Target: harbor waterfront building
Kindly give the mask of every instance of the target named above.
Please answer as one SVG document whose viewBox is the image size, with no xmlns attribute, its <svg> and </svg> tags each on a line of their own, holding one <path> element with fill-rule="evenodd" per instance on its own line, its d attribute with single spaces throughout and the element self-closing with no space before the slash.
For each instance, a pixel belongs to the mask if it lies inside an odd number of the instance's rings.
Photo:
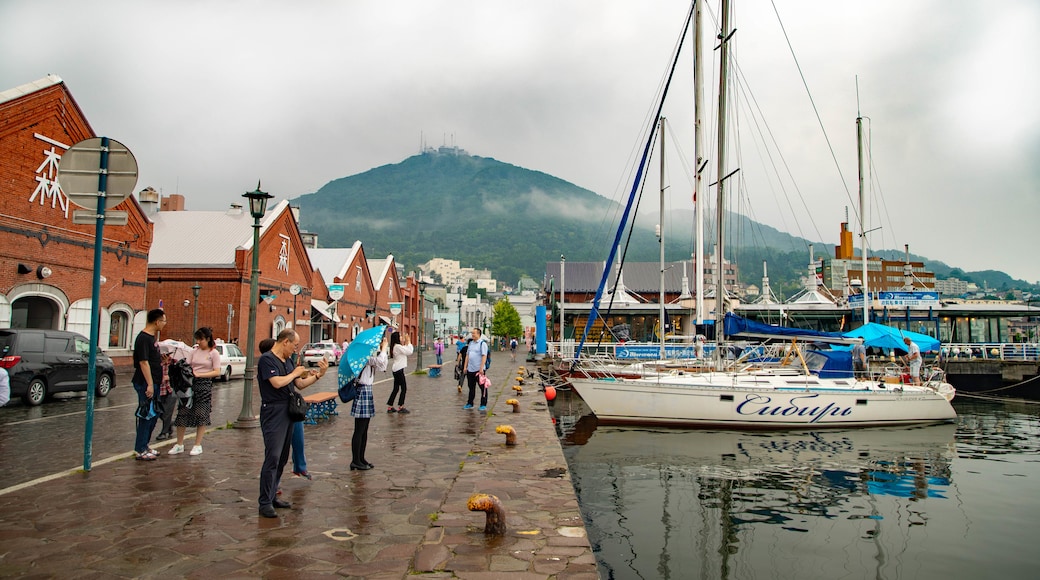
<svg viewBox="0 0 1040 580">
<path fill-rule="evenodd" d="M 63 154 L 77 142 L 98 136 L 66 85 L 56 74 L 0 92 L 0 328 L 31 328 L 69 330 L 89 337 L 91 325 L 95 224 L 81 225 L 73 223 L 73 212 L 82 209 L 71 202 L 57 181 L 57 171 Z M 153 242 L 153 224 L 133 195 L 110 210 L 127 212 L 126 225 L 106 224 L 102 246 L 102 265 L 98 346 L 119 366 L 132 364 L 133 337 L 145 326 L 146 294 L 145 283 L 149 252 Z M 123 143 L 133 150 L 134 143 Z"/>
</svg>

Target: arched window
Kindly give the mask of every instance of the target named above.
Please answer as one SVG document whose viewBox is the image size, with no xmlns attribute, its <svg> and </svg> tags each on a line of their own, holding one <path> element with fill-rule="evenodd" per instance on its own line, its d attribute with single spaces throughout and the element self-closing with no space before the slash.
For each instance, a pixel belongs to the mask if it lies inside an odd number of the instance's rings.
<svg viewBox="0 0 1040 580">
<path fill-rule="evenodd" d="M 274 319 L 272 327 L 272 333 L 271 337 L 276 338 L 280 332 L 286 328 L 286 321 L 283 317 L 279 315 Z"/>
<path fill-rule="evenodd" d="M 130 323 L 128 313 L 121 311 L 113 311 L 110 317 L 110 327 L 108 337 L 108 348 L 127 348 Z"/>
</svg>

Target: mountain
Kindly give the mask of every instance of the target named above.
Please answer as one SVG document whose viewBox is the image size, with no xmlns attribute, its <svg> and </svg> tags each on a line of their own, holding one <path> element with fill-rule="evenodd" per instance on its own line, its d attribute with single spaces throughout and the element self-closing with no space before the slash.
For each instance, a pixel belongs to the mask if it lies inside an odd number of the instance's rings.
<svg viewBox="0 0 1040 580">
<path fill-rule="evenodd" d="M 299 196 L 292 202 L 301 208 L 301 227 L 318 234 L 321 247 L 346 247 L 361 239 L 370 258 L 391 253 L 407 270 L 436 256 L 458 259 L 464 267 L 490 268 L 496 278 L 513 284 L 524 274 L 541 281 L 546 262 L 557 260 L 561 254 L 574 261 L 605 261 L 622 208 L 615 202 L 554 176 L 484 157 L 466 155 L 457 150 L 446 153 L 432 151 L 327 183 L 316 192 Z M 807 267 L 809 241 L 787 234 L 738 214 L 727 215 L 727 230 L 734 238 L 727 247 L 727 257 L 738 264 L 743 282 L 759 284 L 763 261 L 767 261 L 772 284 L 796 285 Z M 657 216 L 644 216 L 633 227 L 627 261 L 657 261 L 659 251 L 653 227 Z M 688 258 L 691 252 L 693 212 L 675 210 L 669 218 L 672 229 L 685 230 L 666 239 L 666 260 L 673 261 Z M 1028 284 L 1013 279 L 1001 272 L 965 273 L 940 262 L 924 261 L 942 278 L 953 275 L 998 289 L 1029 288 Z M 833 254 L 833 245 L 815 242 L 816 257 Z M 885 251 L 885 257 L 903 257 L 900 251 Z"/>
</svg>

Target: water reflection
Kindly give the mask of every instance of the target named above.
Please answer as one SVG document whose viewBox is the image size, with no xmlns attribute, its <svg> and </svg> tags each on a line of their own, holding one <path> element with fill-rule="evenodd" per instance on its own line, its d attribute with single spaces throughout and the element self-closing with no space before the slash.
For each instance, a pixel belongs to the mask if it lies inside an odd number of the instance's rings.
<svg viewBox="0 0 1040 580">
<path fill-rule="evenodd" d="M 961 423 L 925 427 L 782 433 L 765 433 L 601 427 L 576 395 L 562 390 L 553 411 L 603 578 L 714 578 L 961 577 L 973 566 L 978 542 L 966 545 L 965 537 L 993 535 L 973 514 L 988 511 L 983 505 L 967 507 L 958 479 L 988 473 L 985 467 L 958 476 L 953 464 L 962 458 L 1012 461 L 1023 475 L 1037 474 L 1036 462 L 1027 470 L 1019 469 L 1022 457 L 1035 457 L 1039 440 L 1035 410 L 1030 414 L 984 408 L 959 409 Z M 1016 554 L 1020 562 L 1001 563 L 1010 571 L 1034 568 L 1038 558 L 1030 554 Z M 1005 531 L 983 539 L 1014 555 Z M 972 499 L 979 481 L 968 481 Z"/>
</svg>

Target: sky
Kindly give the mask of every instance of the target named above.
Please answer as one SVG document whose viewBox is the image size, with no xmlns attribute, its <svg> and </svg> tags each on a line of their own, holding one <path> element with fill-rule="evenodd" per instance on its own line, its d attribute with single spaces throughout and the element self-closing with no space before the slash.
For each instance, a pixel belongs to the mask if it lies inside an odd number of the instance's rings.
<svg viewBox="0 0 1040 580">
<path fill-rule="evenodd" d="M 548 173 L 617 200 L 629 190 L 632 168 L 690 4 L 685 0 L 530 0 L 519 2 L 478 0 L 122 1 L 0 0 L 0 88 L 7 89 L 54 73 L 63 79 L 96 132 L 118 140 L 133 150 L 141 171 L 138 186 L 185 195 L 188 209 L 223 209 L 262 180 L 263 189 L 282 199 L 313 192 L 329 181 L 404 160 L 426 145 L 455 144 L 477 155 Z M 737 0 L 732 13 L 735 74 L 730 103 L 726 173 L 740 168 L 727 206 L 789 233 L 834 244 L 847 211 L 857 220 L 856 99 L 868 133 L 871 172 L 866 215 L 871 248 L 901 248 L 969 270 L 997 269 L 1032 282 L 1040 281 L 1040 51 L 1040 4 L 1031 0 L 938 0 L 847 2 L 824 0 Z M 684 49 L 666 105 L 666 210 L 691 209 L 694 133 L 692 52 Z M 705 4 L 704 64 L 706 141 L 715 141 L 718 2 Z M 714 182 L 716 155 L 708 150 L 706 182 Z"/>
</svg>

